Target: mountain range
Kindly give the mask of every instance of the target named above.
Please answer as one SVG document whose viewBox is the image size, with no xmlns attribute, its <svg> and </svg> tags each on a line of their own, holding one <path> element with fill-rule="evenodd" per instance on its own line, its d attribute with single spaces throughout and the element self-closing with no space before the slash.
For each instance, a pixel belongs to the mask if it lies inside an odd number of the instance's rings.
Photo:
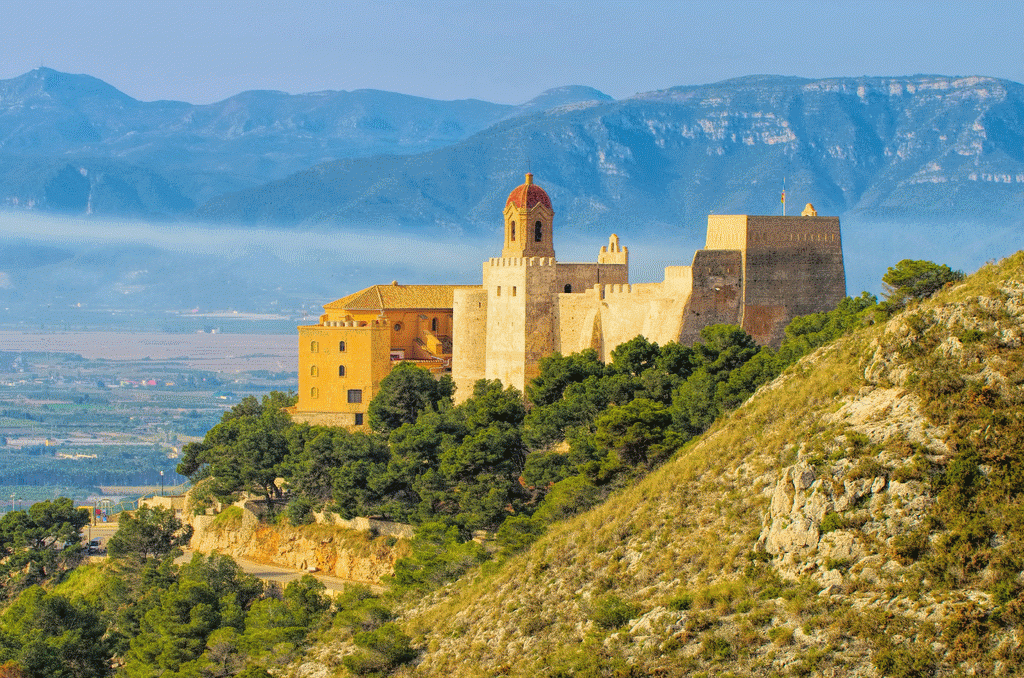
<svg viewBox="0 0 1024 678">
<path fill-rule="evenodd" d="M 324 162 L 346 157 L 418 153 L 455 143 L 502 120 L 582 100 L 611 100 L 607 95 L 587 87 L 564 87 L 550 90 L 518 107 L 475 100 L 439 101 L 377 90 L 330 91 L 293 95 L 275 91 L 249 91 L 207 106 L 174 101 L 141 102 L 94 77 L 40 68 L 18 77 L 0 82 L 0 197 L 9 206 L 54 211 L 122 217 L 151 216 L 182 217 L 215 195 L 260 185 Z"/>
<path fill-rule="evenodd" d="M 1018 219 L 1024 203 L 1024 86 L 989 77 L 910 76 L 813 79 L 755 75 L 707 85 L 677 87 L 616 100 L 594 89 L 576 86 L 553 89 L 518 107 L 473 100 L 438 101 L 373 90 L 300 94 L 251 90 L 209 106 L 166 101 L 140 102 L 95 78 L 41 69 L 0 83 L 0 195 L 9 206 L 118 217 L 150 216 L 283 227 L 336 227 L 358 224 L 415 230 L 427 225 L 458 231 L 492 231 L 505 196 L 529 169 L 552 197 L 562 225 L 573 231 L 641 232 L 652 229 L 700 229 L 707 213 L 778 213 L 784 186 L 792 214 L 811 201 L 821 213 L 913 221 Z"/>
</svg>

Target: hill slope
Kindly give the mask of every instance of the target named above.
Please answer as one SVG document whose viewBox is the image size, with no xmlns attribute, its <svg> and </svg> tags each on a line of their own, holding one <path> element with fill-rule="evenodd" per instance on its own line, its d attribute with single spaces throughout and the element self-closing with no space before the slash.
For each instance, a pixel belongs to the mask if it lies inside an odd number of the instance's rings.
<svg viewBox="0 0 1024 678">
<path fill-rule="evenodd" d="M 423 651 L 415 663 L 397 674 L 467 676 L 676 675 L 680 674 L 898 676 L 1012 673 L 1024 658 L 1019 639 L 1024 623 L 1024 587 L 1019 577 L 1024 549 L 1024 479 L 1020 473 L 1024 423 L 1024 251 L 981 271 L 924 303 L 819 350 L 790 369 L 649 477 L 577 519 L 556 525 L 527 552 L 410 605 L 401 621 Z M 295 675 L 314 675 L 340 648 L 317 649 Z"/>
</svg>

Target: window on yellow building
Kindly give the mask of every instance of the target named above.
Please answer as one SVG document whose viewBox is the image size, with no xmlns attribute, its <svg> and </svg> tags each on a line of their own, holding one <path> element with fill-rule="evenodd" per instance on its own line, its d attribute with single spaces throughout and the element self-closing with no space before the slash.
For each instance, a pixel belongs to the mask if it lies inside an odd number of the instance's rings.
<svg viewBox="0 0 1024 678">
<path fill-rule="evenodd" d="M 345 366 L 343 365 L 339 365 L 338 372 L 339 377 L 344 377 L 345 375 Z"/>
<path fill-rule="evenodd" d="M 316 387 L 312 387 L 310 391 L 310 397 L 313 399 L 317 399 L 319 395 L 318 389 Z"/>
<path fill-rule="evenodd" d="M 402 331 L 402 324 L 400 323 L 396 323 L 393 328 L 396 333 Z"/>
<path fill-rule="evenodd" d="M 517 296 L 517 289 L 514 285 L 512 288 L 512 297 Z"/>
<path fill-rule="evenodd" d="M 347 399 L 348 403 L 362 403 L 362 389 L 350 389 L 347 393 Z"/>
<path fill-rule="evenodd" d="M 364 425 L 363 424 L 363 413 L 355 413 L 354 418 L 354 424 L 358 426 Z"/>
<path fill-rule="evenodd" d="M 496 296 L 501 296 L 501 286 L 497 286 Z"/>
<path fill-rule="evenodd" d="M 542 221 L 537 221 L 535 225 L 535 242 L 542 242 Z"/>
<path fill-rule="evenodd" d="M 339 352 L 345 352 L 346 348 L 345 341 L 340 341 L 339 344 Z"/>
<path fill-rule="evenodd" d="M 438 321 L 437 317 L 432 319 L 431 327 L 431 331 L 433 332 L 437 332 L 438 326 Z"/>
<path fill-rule="evenodd" d="M 316 353 L 319 349 L 319 345 L 317 341 L 312 341 L 310 345 L 310 351 Z"/>
<path fill-rule="evenodd" d="M 318 375 L 318 368 L 316 365 L 312 365 L 310 369 L 310 376 L 313 377 L 317 377 Z"/>
<path fill-rule="evenodd" d="M 512 221 L 510 225 L 511 227 L 510 240 L 514 242 L 516 239 L 516 225 L 515 221 Z"/>
</svg>

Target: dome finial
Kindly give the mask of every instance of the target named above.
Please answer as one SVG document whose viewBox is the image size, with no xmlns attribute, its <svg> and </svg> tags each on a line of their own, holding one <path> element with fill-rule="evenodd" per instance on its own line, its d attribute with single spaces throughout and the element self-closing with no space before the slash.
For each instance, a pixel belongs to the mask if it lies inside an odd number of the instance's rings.
<svg viewBox="0 0 1024 678">
<path fill-rule="evenodd" d="M 533 184 L 533 174 L 529 172 L 525 174 L 525 184 L 529 185 Z"/>
</svg>

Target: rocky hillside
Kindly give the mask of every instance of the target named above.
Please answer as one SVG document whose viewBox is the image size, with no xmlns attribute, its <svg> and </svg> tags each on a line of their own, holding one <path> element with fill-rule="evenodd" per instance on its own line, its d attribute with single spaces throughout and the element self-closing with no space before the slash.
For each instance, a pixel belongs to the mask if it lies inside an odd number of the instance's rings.
<svg viewBox="0 0 1024 678">
<path fill-rule="evenodd" d="M 805 358 L 649 476 L 596 509 L 553 527 L 527 551 L 405 606 L 400 621 L 420 654 L 396 675 L 465 676 L 817 675 L 842 676 L 1012 675 L 1022 666 L 1024 621 L 1024 477 L 1020 458 L 1024 444 L 1024 251 L 891 318 L 861 330 Z M 347 647 L 344 643 L 317 647 L 292 675 L 326 675 Z"/>
</svg>

